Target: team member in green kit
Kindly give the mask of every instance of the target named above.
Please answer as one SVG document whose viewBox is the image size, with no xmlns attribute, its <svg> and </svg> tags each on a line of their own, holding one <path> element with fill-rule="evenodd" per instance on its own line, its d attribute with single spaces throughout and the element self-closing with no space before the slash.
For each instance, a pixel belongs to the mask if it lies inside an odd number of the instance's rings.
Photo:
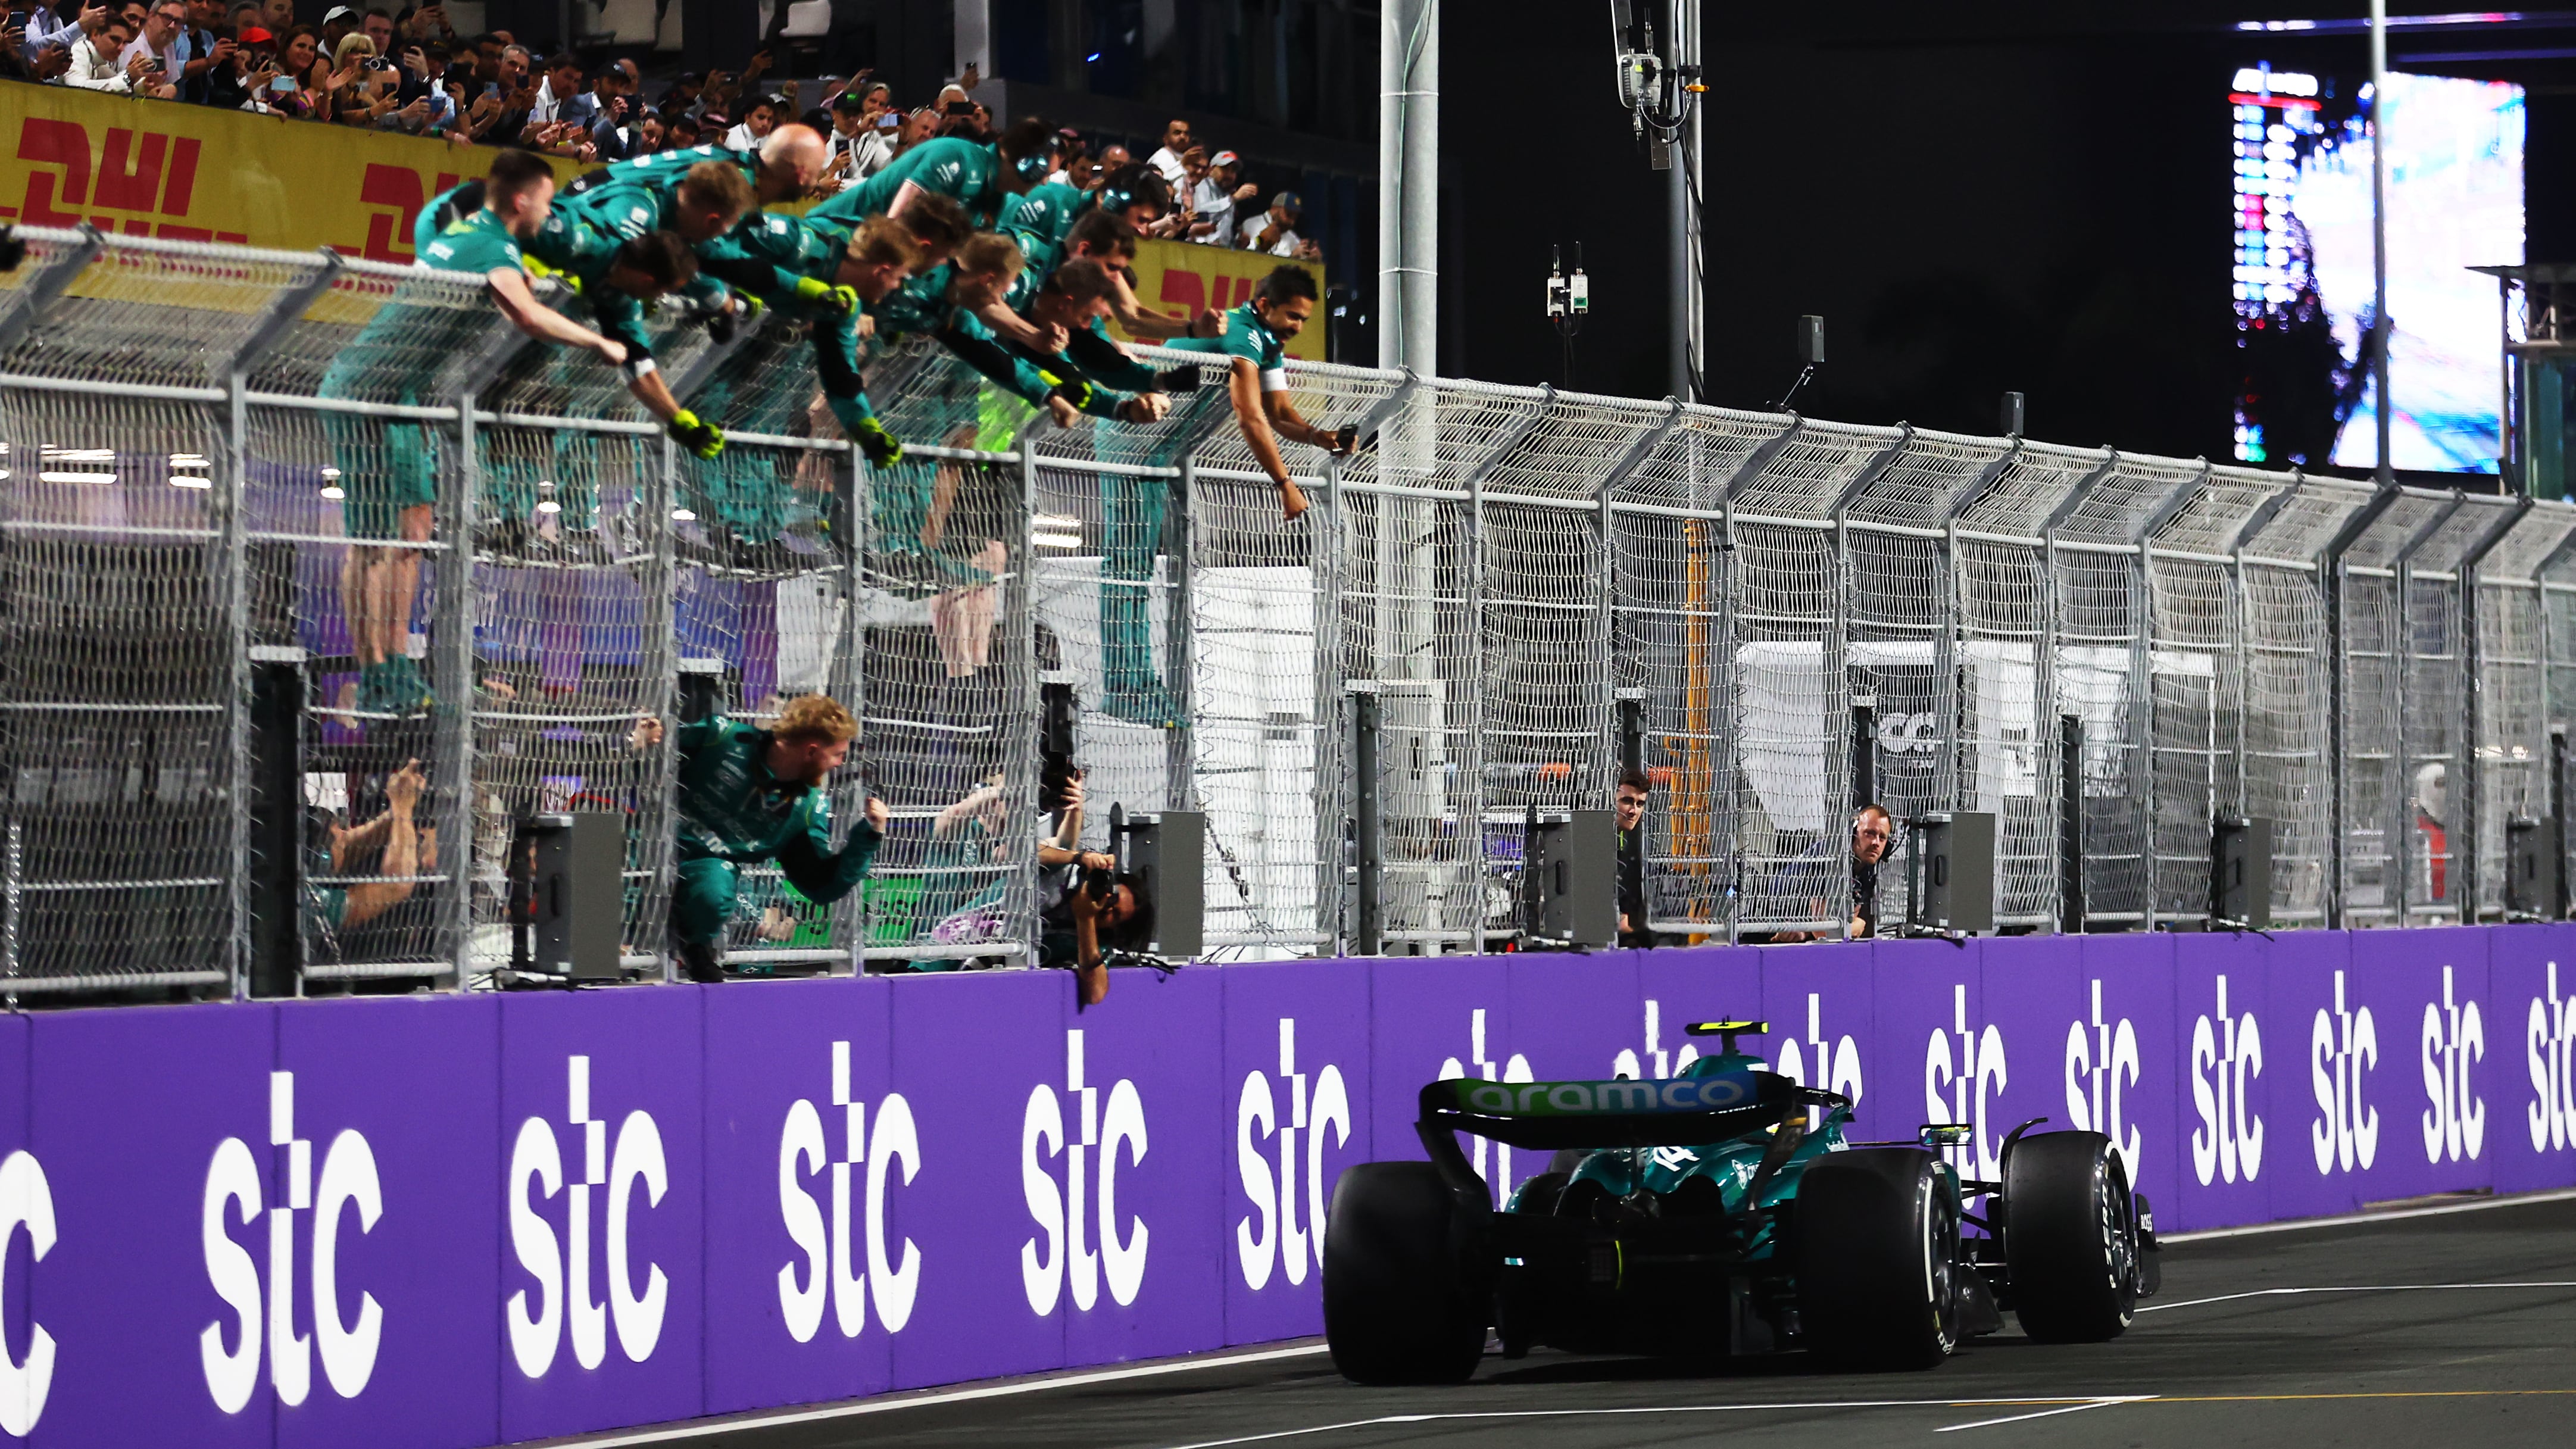
<svg viewBox="0 0 2576 1449">
<path fill-rule="evenodd" d="M 1043 120 L 1028 117 L 1007 127 L 992 146 L 948 136 L 917 144 L 870 178 L 817 204 L 808 214 L 814 220 L 852 228 L 874 214 L 900 218 L 919 195 L 932 192 L 954 198 L 974 219 L 988 223 L 1046 176 L 1051 130 Z"/>
<path fill-rule="evenodd" d="M 323 416 L 345 498 L 342 523 L 349 539 L 340 582 L 351 648 L 360 667 L 358 708 L 369 713 L 415 713 L 432 704 L 428 682 L 405 648 L 418 588 L 422 545 L 430 541 L 440 462 L 429 429 L 410 420 L 380 421 L 360 411 L 328 411 Z M 417 256 L 424 267 L 482 276 L 494 306 L 528 337 L 585 348 L 615 366 L 627 360 L 623 345 L 561 316 L 537 300 L 529 286 L 520 245 L 544 226 L 556 190 L 551 166 L 531 153 L 509 150 L 495 157 L 480 207 L 417 239 Z M 440 370 L 480 339 L 487 325 L 482 314 L 398 293 L 335 358 L 320 384 L 321 397 L 362 404 L 429 405 Z"/>
<path fill-rule="evenodd" d="M 825 695 L 805 695 L 788 702 L 769 729 L 719 717 L 681 726 L 677 733 L 679 834 L 672 923 L 687 974 L 697 982 L 718 982 L 727 927 L 738 907 L 738 867 L 774 859 L 790 885 L 810 901 L 828 906 L 865 878 L 889 817 L 885 803 L 871 796 L 841 851 L 831 850 L 828 779 L 845 761 L 858 724 L 842 706 Z M 665 734 L 662 720 L 649 716 L 638 721 L 631 742 L 638 751 L 660 746 Z"/>
<path fill-rule="evenodd" d="M 1293 520 L 1307 508 L 1306 500 L 1290 476 L 1278 446 L 1278 438 L 1307 443 L 1335 454 L 1350 454 L 1355 442 L 1353 430 L 1328 431 L 1306 423 L 1288 398 L 1284 342 L 1296 336 L 1311 316 L 1318 294 L 1312 275 L 1300 267 L 1281 265 L 1264 278 L 1252 300 L 1227 312 L 1225 334 L 1213 339 L 1180 339 L 1166 346 L 1230 356 L 1230 397 L 1246 444 L 1280 491 L 1285 516 Z"/>
</svg>

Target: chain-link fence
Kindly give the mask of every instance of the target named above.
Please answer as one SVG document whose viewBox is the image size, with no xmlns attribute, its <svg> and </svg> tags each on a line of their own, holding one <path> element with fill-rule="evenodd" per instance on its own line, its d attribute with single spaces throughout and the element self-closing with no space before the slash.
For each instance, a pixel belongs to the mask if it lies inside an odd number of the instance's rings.
<svg viewBox="0 0 2576 1449">
<path fill-rule="evenodd" d="M 1348 459 L 1291 447 L 1311 511 L 1291 524 L 1231 416 L 1223 358 L 1153 353 L 1186 378 L 1162 420 L 1057 428 L 924 342 L 875 349 L 869 390 L 910 455 L 882 471 L 859 462 L 819 395 L 805 337 L 775 317 L 724 343 L 673 321 L 654 340 L 664 377 L 731 440 L 712 461 L 681 455 L 593 358 L 530 343 L 494 315 L 473 279 L 312 256 L 26 230 L 27 261 L 0 279 L 1 802 L 0 991 L 241 990 L 281 952 L 288 980 L 478 982 L 510 962 L 511 861 L 531 817 L 591 809 L 626 820 L 624 965 L 665 976 L 675 910 L 712 912 L 732 964 L 761 971 L 939 970 L 1037 960 L 1052 920 L 1035 846 L 1054 827 L 1039 740 L 1051 697 L 1071 698 L 1090 847 L 1106 845 L 1110 810 L 1203 821 L 1206 956 L 1485 950 L 1518 928 L 1523 837 L 1532 814 L 1606 808 L 1629 760 L 1653 786 L 1634 852 L 1636 928 L 1669 942 L 1840 933 L 1853 807 L 1996 815 L 1998 923 L 2007 930 L 2135 930 L 2206 923 L 2214 822 L 2273 821 L 2272 916 L 2285 925 L 2502 919 L 2517 820 L 2554 816 L 2576 688 L 2576 508 L 2045 445 L 1292 363 L 1290 398 L 1306 421 L 1360 435 Z M 762 719 L 811 690 L 848 703 L 863 734 L 829 801 L 836 839 L 872 793 L 890 806 L 888 837 L 858 889 L 825 901 L 758 861 L 711 882 L 677 842 L 680 750 L 638 720 Z M 1902 913 L 1908 833 L 1877 882 L 1881 919 Z"/>
</svg>

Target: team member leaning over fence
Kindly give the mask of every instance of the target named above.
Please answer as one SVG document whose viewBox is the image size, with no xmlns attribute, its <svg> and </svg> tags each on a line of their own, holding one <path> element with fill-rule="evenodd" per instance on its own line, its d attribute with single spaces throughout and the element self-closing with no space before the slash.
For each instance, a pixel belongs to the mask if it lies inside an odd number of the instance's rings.
<svg viewBox="0 0 2576 1449">
<path fill-rule="evenodd" d="M 340 586 L 351 646 L 360 666 L 358 709 L 372 713 L 417 713 L 433 703 L 427 679 L 408 655 L 406 635 L 418 591 L 421 546 L 431 539 L 440 460 L 429 429 L 410 419 L 381 422 L 357 412 L 333 410 L 322 415 L 346 497 L 343 528 L 352 541 L 344 559 Z M 482 276 L 495 307 L 527 336 L 592 350 L 614 366 L 627 360 L 625 346 L 560 315 L 537 300 L 529 284 L 521 246 L 546 223 L 556 187 L 550 165 L 531 153 L 512 150 L 495 157 L 480 206 L 415 240 L 423 266 Z M 479 338 L 485 326 L 481 315 L 397 293 L 327 368 L 319 390 L 324 399 L 418 407 L 443 400 L 439 394 L 472 390 L 475 380 L 444 374 Z"/>
<path fill-rule="evenodd" d="M 1022 241 L 1034 264 L 1044 255 L 1047 264 L 1038 268 L 1041 278 L 1055 258 L 1089 254 L 1111 261 L 1116 282 L 1109 313 L 1130 336 L 1150 342 L 1192 335 L 1214 337 L 1223 321 L 1215 312 L 1187 318 L 1148 309 L 1138 299 L 1103 239 L 1118 238 L 1124 261 L 1133 261 L 1138 236 L 1168 212 L 1171 197 L 1166 182 L 1148 167 L 1138 164 L 1119 169 L 1097 190 L 1081 190 L 1058 182 L 1035 187 L 1006 213 L 1002 227 Z M 1086 232 L 1093 240 L 1086 247 L 1080 234 Z"/>
<path fill-rule="evenodd" d="M 751 184 L 758 206 L 800 201 L 814 189 L 829 159 L 829 147 L 818 131 L 798 123 L 779 127 L 764 138 L 756 151 L 737 151 L 711 144 L 648 154 L 582 175 L 567 190 L 575 197 L 606 185 L 641 184 L 672 189 L 697 165 L 712 160 L 739 169 Z M 750 226 L 756 211 L 737 226 Z"/>
<path fill-rule="evenodd" d="M 837 230 L 784 214 L 767 214 L 758 227 L 740 229 L 700 249 L 725 276 L 772 276 L 768 300 L 787 315 L 809 319 L 817 373 L 827 402 L 848 437 L 856 443 L 874 469 L 888 468 L 902 458 L 901 446 L 873 412 L 859 366 L 859 318 L 863 307 L 881 301 L 921 265 L 920 245 L 898 222 L 874 217 L 846 237 Z"/>
<path fill-rule="evenodd" d="M 989 224 L 1020 195 L 1042 181 L 1047 171 L 1052 128 L 1033 116 L 1011 124 L 991 146 L 959 137 L 938 137 L 903 152 L 882 171 L 818 204 L 808 215 L 818 220 L 852 228 L 876 214 L 900 217 L 925 193 L 943 194 L 956 201 L 981 224 Z"/>
<path fill-rule="evenodd" d="M 1227 312 L 1225 335 L 1211 339 L 1181 339 L 1168 344 L 1174 348 L 1223 354 L 1230 357 L 1230 396 L 1242 432 L 1256 459 L 1280 491 L 1285 517 L 1294 519 L 1307 509 L 1306 499 L 1291 478 L 1277 443 L 1280 436 L 1339 454 L 1351 453 L 1355 440 L 1352 429 L 1331 432 L 1306 423 L 1289 400 L 1284 343 L 1298 334 L 1311 316 L 1318 296 L 1313 276 L 1303 268 L 1282 265 L 1263 279 L 1252 300 Z"/>
<path fill-rule="evenodd" d="M 738 867 L 773 860 L 801 896 L 822 906 L 838 901 L 867 875 L 889 814 L 883 802 L 871 795 L 841 850 L 832 850 L 827 781 L 847 756 L 858 725 L 845 708 L 825 695 L 805 695 L 787 702 L 769 729 L 720 717 L 683 725 L 676 731 L 679 831 L 672 922 L 684 968 L 695 982 L 721 981 L 726 930 L 738 907 Z M 666 733 L 662 719 L 648 716 L 637 721 L 630 743 L 639 751 L 659 747 Z"/>
</svg>

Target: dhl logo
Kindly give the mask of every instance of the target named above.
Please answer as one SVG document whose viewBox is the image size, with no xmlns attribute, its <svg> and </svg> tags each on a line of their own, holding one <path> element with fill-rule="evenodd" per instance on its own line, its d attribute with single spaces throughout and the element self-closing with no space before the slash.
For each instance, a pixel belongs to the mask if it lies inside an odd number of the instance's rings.
<svg viewBox="0 0 2576 1449">
<path fill-rule="evenodd" d="M 27 116 L 20 127 L 14 157 L 26 167 L 23 190 L 13 206 L 0 201 L 0 220 L 68 229 L 86 222 L 103 232 L 180 240 L 246 243 L 252 239 L 246 231 L 224 229 L 190 213 L 200 200 L 197 183 L 204 141 L 196 137 L 149 133 L 126 127 L 101 127 L 103 141 L 94 140 L 94 128 L 74 121 Z M 363 244 L 334 239 L 342 252 L 400 265 L 414 261 L 410 240 L 414 219 L 429 197 L 458 183 L 460 175 L 440 171 L 429 186 L 422 172 L 405 165 L 368 162 L 360 173 L 357 199 L 368 215 Z"/>
</svg>

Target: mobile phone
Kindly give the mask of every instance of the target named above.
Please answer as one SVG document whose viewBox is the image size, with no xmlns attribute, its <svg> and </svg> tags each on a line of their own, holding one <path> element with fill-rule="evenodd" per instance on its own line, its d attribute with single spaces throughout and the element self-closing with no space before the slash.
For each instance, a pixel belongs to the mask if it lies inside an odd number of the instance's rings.
<svg viewBox="0 0 2576 1449">
<path fill-rule="evenodd" d="M 282 76 L 272 80 L 268 88 L 272 94 L 296 94 L 300 89 L 298 83 L 292 78 Z"/>
<path fill-rule="evenodd" d="M 962 100 L 948 103 L 945 114 L 952 117 L 963 116 L 972 116 L 974 109 L 974 103 Z"/>
</svg>

